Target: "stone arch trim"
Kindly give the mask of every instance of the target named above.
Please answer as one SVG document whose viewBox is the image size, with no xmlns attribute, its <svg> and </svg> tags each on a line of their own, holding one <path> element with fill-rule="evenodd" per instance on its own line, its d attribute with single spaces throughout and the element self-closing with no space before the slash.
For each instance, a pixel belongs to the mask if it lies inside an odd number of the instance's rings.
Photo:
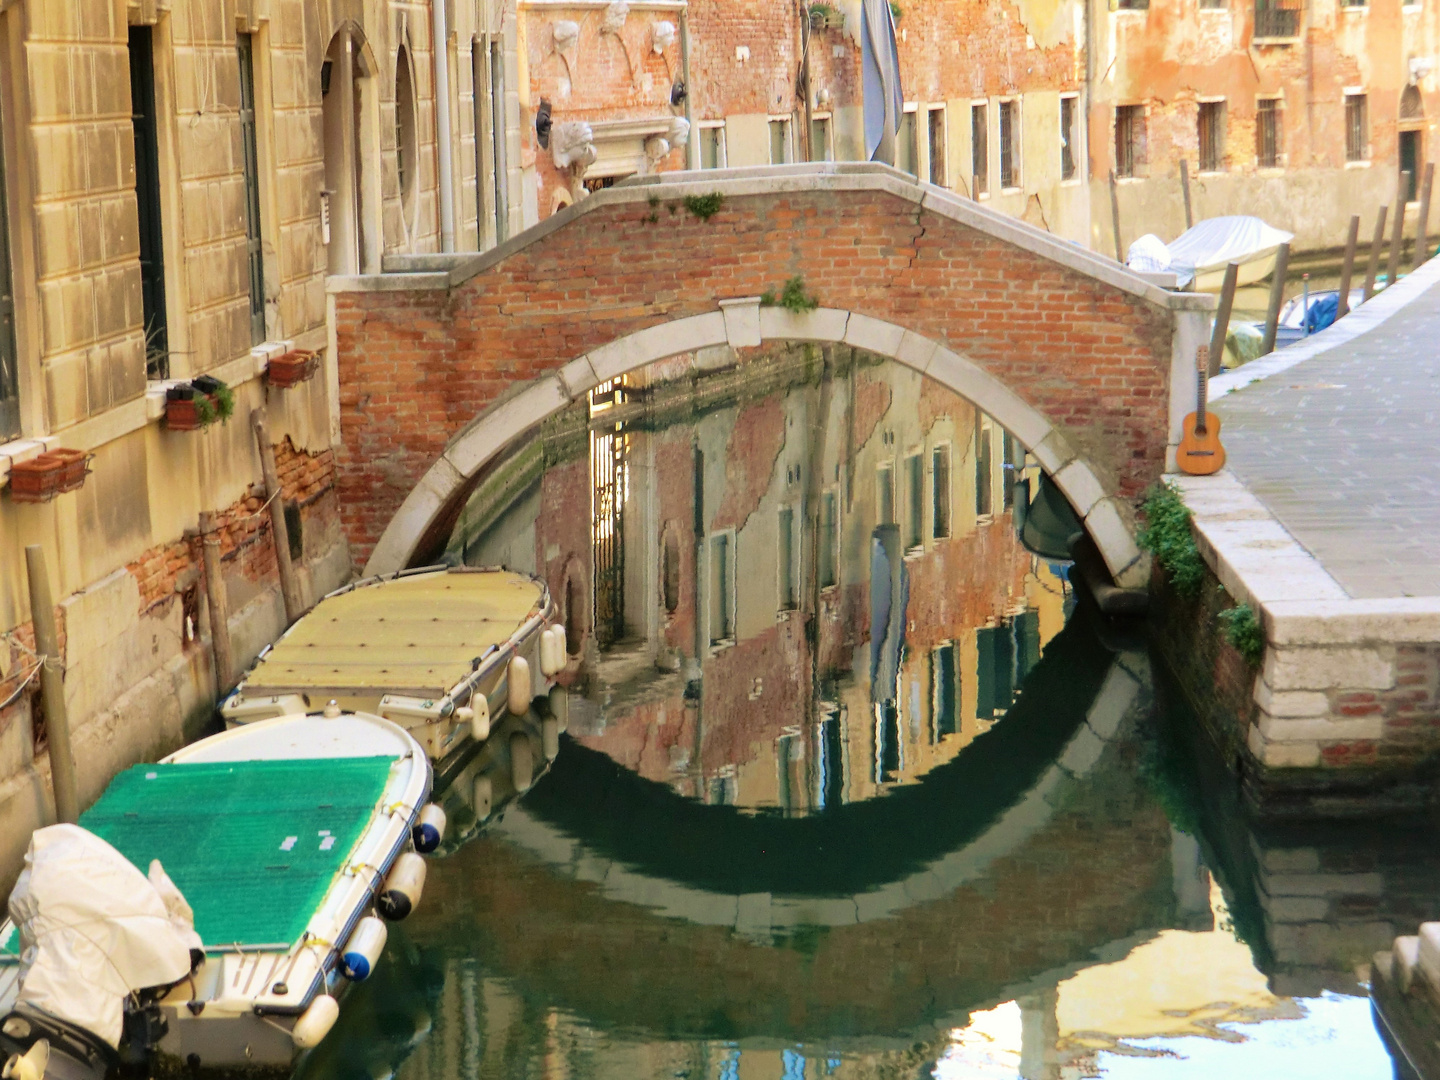
<svg viewBox="0 0 1440 1080">
<path fill-rule="evenodd" d="M 1045 416 L 973 360 L 941 343 L 891 322 L 847 310 L 824 308 L 798 314 L 779 307 L 762 307 L 758 297 L 719 301 L 718 310 L 662 323 L 623 336 L 591 350 L 486 409 L 451 439 L 387 524 L 364 569 L 367 576 L 397 571 L 407 565 L 420 539 L 486 464 L 529 428 L 601 383 L 662 359 L 708 347 L 755 348 L 767 342 L 793 341 L 849 345 L 896 361 L 931 378 L 964 397 L 1017 437 L 1069 499 L 1119 585 L 1142 586 L 1149 571 L 1115 498 L 1101 483 L 1094 468 Z"/>
</svg>

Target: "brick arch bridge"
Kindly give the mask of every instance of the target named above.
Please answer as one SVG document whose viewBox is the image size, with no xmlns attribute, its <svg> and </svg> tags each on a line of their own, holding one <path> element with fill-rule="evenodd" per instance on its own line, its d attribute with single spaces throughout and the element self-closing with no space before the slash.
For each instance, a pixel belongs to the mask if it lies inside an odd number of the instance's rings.
<svg viewBox="0 0 1440 1080">
<path fill-rule="evenodd" d="M 1164 469 L 1195 388 L 1193 348 L 1207 338 L 1211 296 L 1163 292 L 1117 264 L 1025 224 L 879 165 L 853 164 L 666 174 L 602 190 L 483 255 L 392 258 L 384 275 L 332 278 L 339 407 L 338 483 L 351 546 L 368 573 L 390 572 L 434 552 L 445 528 L 489 464 L 538 422 L 599 383 L 660 359 L 710 346 L 758 347 L 769 341 L 842 342 L 910 365 L 971 400 L 1019 439 L 1071 500 L 1118 582 L 1137 585 L 1143 577 L 1129 501 Z M 798 275 L 820 307 L 804 314 L 761 305 L 758 298 Z M 713 214 L 693 196 L 723 196 Z"/>
</svg>

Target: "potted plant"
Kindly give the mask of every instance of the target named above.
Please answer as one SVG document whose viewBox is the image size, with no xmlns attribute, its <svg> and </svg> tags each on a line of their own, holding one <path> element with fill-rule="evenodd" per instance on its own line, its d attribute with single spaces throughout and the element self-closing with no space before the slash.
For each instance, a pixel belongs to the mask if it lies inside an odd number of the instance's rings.
<svg viewBox="0 0 1440 1080">
<path fill-rule="evenodd" d="M 234 394 L 226 383 L 212 376 L 202 375 L 186 384 L 169 387 L 166 392 L 166 426 L 171 430 L 187 431 L 204 428 L 217 420 L 228 421 L 234 410 Z"/>
<path fill-rule="evenodd" d="M 310 350 L 296 349 L 280 357 L 271 359 L 267 366 L 267 379 L 270 385 L 280 388 L 288 388 L 298 385 L 313 376 L 317 367 L 317 353 Z"/>
<path fill-rule="evenodd" d="M 12 500 L 16 502 L 36 503 L 47 502 L 58 492 L 66 467 L 66 460 L 51 453 L 43 453 L 26 461 L 12 463 L 10 470 L 10 491 Z"/>
</svg>

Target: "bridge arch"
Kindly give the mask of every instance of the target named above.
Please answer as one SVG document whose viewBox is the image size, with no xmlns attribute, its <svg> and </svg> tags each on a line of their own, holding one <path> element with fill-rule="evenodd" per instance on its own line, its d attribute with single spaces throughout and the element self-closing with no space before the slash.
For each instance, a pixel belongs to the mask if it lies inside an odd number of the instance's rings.
<svg viewBox="0 0 1440 1080">
<path fill-rule="evenodd" d="M 1050 421 L 992 374 L 966 356 L 904 326 L 857 312 L 827 308 L 797 313 L 775 306 L 762 306 L 758 297 L 721 301 L 719 310 L 663 323 L 630 333 L 571 360 L 553 376 L 536 380 L 494 404 L 454 436 L 439 459 L 432 464 L 387 525 L 366 566 L 366 575 L 389 573 L 406 567 L 421 541 L 457 498 L 463 498 L 473 478 L 526 430 L 601 383 L 677 355 L 715 346 L 741 348 L 786 342 L 846 344 L 895 361 L 925 375 L 970 401 L 1016 437 L 1051 475 L 1079 514 L 1117 581 L 1132 578 L 1141 558 L 1130 530 L 1089 462 L 1074 450 Z"/>
<path fill-rule="evenodd" d="M 657 360 L 716 345 L 751 350 L 772 341 L 840 343 L 897 361 L 949 387 L 1007 428 L 1034 456 L 1075 506 L 1117 582 L 1140 585 L 1146 570 L 1133 541 L 1131 499 L 1165 469 L 1195 389 L 1194 348 L 1206 338 L 1213 297 L 1165 292 L 1116 264 L 1039 230 L 879 165 L 808 166 L 660 175 L 597 192 L 484 255 L 389 257 L 384 275 L 330 278 L 339 390 L 337 473 L 352 549 L 372 574 L 400 569 L 434 540 L 469 485 L 508 443 L 597 384 Z M 760 295 L 797 275 L 823 306 L 799 313 L 760 304 Z"/>
</svg>

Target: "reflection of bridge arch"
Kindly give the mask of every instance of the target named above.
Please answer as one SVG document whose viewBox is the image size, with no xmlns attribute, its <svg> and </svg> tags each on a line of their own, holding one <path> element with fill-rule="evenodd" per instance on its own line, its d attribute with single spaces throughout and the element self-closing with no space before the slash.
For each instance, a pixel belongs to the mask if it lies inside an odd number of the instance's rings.
<svg viewBox="0 0 1440 1080">
<path fill-rule="evenodd" d="M 719 890 L 677 889 L 566 839 L 531 803 L 501 824 L 503 835 L 463 850 L 439 867 L 432 887 L 438 896 L 412 929 L 423 946 L 447 950 L 456 941 L 488 971 L 512 982 L 521 995 L 569 1009 L 592 1024 L 673 1037 L 772 1038 L 795 1042 L 908 1037 L 1035 988 L 1051 987 L 1081 966 L 1118 959 L 1140 941 L 1177 922 L 1170 823 L 1129 762 L 1123 722 L 1141 683 L 1119 665 L 1105 672 L 1087 713 L 1061 743 L 1061 760 L 1040 771 L 1039 783 L 962 847 L 870 896 L 891 901 L 861 914 L 852 897 L 849 920 L 826 917 L 828 901 L 750 893 L 726 902 Z M 530 796 L 564 785 L 565 777 L 553 775 Z M 614 807 L 591 805 L 587 812 L 600 818 Z"/>
<path fill-rule="evenodd" d="M 933 769 L 916 783 L 895 787 L 883 797 L 832 807 L 823 813 L 796 818 L 699 803 L 628 770 L 602 753 L 573 742 L 564 747 L 547 784 L 531 793 L 522 814 L 500 826 L 512 840 L 588 878 L 602 873 L 607 896 L 657 905 L 669 915 L 740 928 L 807 924 L 840 925 L 884 917 L 905 906 L 943 895 L 979 874 L 991 861 L 1044 825 L 1054 811 L 1054 794 L 1070 780 L 1086 777 L 1118 730 L 1141 688 L 1136 676 L 1105 652 L 1081 617 L 1052 640 L 1005 719 L 948 762 Z"/>
</svg>

